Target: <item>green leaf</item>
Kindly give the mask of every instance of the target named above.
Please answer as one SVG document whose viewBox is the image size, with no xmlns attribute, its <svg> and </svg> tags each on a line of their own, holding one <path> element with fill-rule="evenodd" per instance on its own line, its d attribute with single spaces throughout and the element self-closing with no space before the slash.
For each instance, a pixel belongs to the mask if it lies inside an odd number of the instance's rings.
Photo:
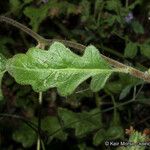
<svg viewBox="0 0 150 150">
<path fill-rule="evenodd" d="M 132 21 L 131 26 L 132 24 L 133 31 L 138 34 L 144 34 L 144 29 L 142 25 L 137 21 L 133 20 L 135 21 Z"/>
<path fill-rule="evenodd" d="M 6 67 L 5 69 L 6 65 L 6 59 L 1 53 L 0 56 L 0 100 L 4 99 L 3 98 L 2 89 L 1 91 L 1 86 L 2 78 L 5 72 Z"/>
<path fill-rule="evenodd" d="M 59 108 L 58 112 L 59 116 L 62 120 L 65 127 L 70 128 L 74 128 L 75 130 L 75 135 L 80 137 L 82 136 L 86 136 L 84 135 L 96 129 L 98 129 L 102 127 L 101 116 L 100 111 L 99 109 L 95 109 L 89 112 L 75 113 L 66 109 L 60 108 Z M 91 115 L 96 114 L 96 113 L 98 114 L 93 116 Z"/>
<path fill-rule="evenodd" d="M 83 57 L 79 56 L 72 52 L 62 44 L 58 42 L 54 42 L 56 43 L 52 44 L 48 51 L 43 50 L 36 48 L 32 48 L 25 54 L 19 54 L 8 60 L 7 65 L 7 70 L 15 79 L 19 84 L 30 84 L 36 92 L 45 91 L 50 88 L 57 87 L 58 91 L 61 95 L 66 96 L 70 94 L 75 90 L 77 86 L 90 77 L 92 77 L 91 84 L 91 88 L 93 91 L 97 91 L 103 88 L 107 80 L 113 71 L 113 69 L 104 61 L 99 52 L 94 46 L 88 46 L 85 50 Z"/>
<path fill-rule="evenodd" d="M 122 6 L 120 0 L 108 0 L 106 3 L 106 9 L 110 10 L 111 11 L 116 11 L 114 12 L 118 13 L 118 8 L 119 10 Z"/>
<path fill-rule="evenodd" d="M 122 88 L 122 83 L 118 81 L 114 81 L 112 82 L 108 82 L 110 83 L 106 84 L 105 89 L 114 94 L 116 94 L 120 93 L 120 92 Z"/>
<path fill-rule="evenodd" d="M 30 25 L 31 25 L 33 30 L 36 32 L 38 31 L 39 26 L 44 19 L 46 18 L 48 10 L 48 7 L 44 7 L 44 6 L 40 8 L 28 7 L 26 7 L 25 11 L 24 9 L 24 14 L 28 17 L 30 18 Z"/>
<path fill-rule="evenodd" d="M 110 26 L 113 26 L 114 22 L 115 24 L 117 20 L 119 23 L 119 18 L 121 18 L 116 15 L 112 15 L 108 17 L 109 18 L 104 21 Z"/>
<path fill-rule="evenodd" d="M 91 5 L 90 7 L 90 2 L 86 0 L 82 0 L 81 4 L 80 5 L 82 9 L 82 13 L 81 20 L 84 22 L 88 20 L 90 16 L 90 11 Z"/>
<path fill-rule="evenodd" d="M 125 57 L 130 58 L 134 58 L 136 56 L 137 52 L 137 45 L 134 43 L 133 42 L 129 42 L 126 46 L 124 54 Z"/>
<path fill-rule="evenodd" d="M 136 86 L 142 84 L 143 84 L 143 80 L 142 80 L 138 78 L 134 78 L 136 77 L 132 78 L 134 77 L 128 75 L 126 74 L 119 74 L 119 78 L 120 78 L 119 82 L 125 87 L 129 85 Z"/>
<path fill-rule="evenodd" d="M 47 1 L 49 2 L 45 4 L 40 6 L 39 8 L 30 6 L 25 8 L 24 12 L 25 16 L 28 16 L 26 17 L 30 18 L 30 25 L 31 25 L 33 30 L 36 32 L 38 31 L 39 26 L 46 17 L 47 17 L 49 9 L 53 7 L 55 6 L 53 5 L 57 2 L 53 0 L 49 1 Z"/>
<path fill-rule="evenodd" d="M 9 1 L 11 10 L 12 13 L 17 14 L 20 9 L 21 5 L 21 2 L 18 0 L 10 0 L 10 3 Z"/>
<path fill-rule="evenodd" d="M 148 58 L 150 58 L 150 45 L 145 43 L 145 44 L 140 45 L 140 51 L 142 55 Z"/>
<path fill-rule="evenodd" d="M 22 144 L 24 148 L 30 147 L 36 142 L 37 138 L 37 133 L 31 128 L 27 125 L 26 124 L 22 124 L 24 125 L 20 126 L 20 128 L 16 130 L 13 134 L 13 139 L 18 142 Z"/>
<path fill-rule="evenodd" d="M 79 150 L 94 150 L 94 148 L 87 146 L 86 143 L 82 143 L 78 144 L 78 146 Z"/>
<path fill-rule="evenodd" d="M 60 139 L 61 140 L 66 140 L 67 136 L 68 135 L 61 130 L 58 129 L 61 129 L 61 126 L 57 117 L 50 117 L 48 116 L 43 119 L 42 120 L 41 126 L 42 130 L 47 132 L 49 136 L 50 134 L 51 136 L 50 135 L 51 139 L 55 137 L 56 138 Z"/>
<path fill-rule="evenodd" d="M 132 85 L 129 85 L 125 87 L 121 92 L 119 98 L 121 100 L 125 98 L 129 93 L 132 87 Z"/>
<path fill-rule="evenodd" d="M 93 138 L 93 144 L 97 146 L 103 142 L 105 140 L 106 132 L 104 129 L 99 129 L 101 130 L 97 131 Z"/>
<path fill-rule="evenodd" d="M 124 133 L 124 131 L 122 127 L 120 126 L 113 126 L 109 127 L 109 128 L 106 133 L 106 137 L 108 137 L 105 139 L 114 139 L 112 140 L 118 139 L 123 137 Z"/>
</svg>

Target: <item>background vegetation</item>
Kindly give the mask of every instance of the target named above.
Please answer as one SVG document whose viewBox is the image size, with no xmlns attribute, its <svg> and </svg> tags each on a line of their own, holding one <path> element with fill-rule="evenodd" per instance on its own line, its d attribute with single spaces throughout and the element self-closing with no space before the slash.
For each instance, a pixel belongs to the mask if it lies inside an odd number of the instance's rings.
<svg viewBox="0 0 150 150">
<path fill-rule="evenodd" d="M 34 31 L 47 38 L 56 39 L 65 39 L 81 43 L 85 45 L 93 44 L 98 48 L 101 53 L 130 66 L 134 66 L 140 70 L 145 71 L 149 69 L 150 49 L 150 2 L 147 0 L 6 0 L 0 2 L 0 14 L 8 16 L 29 27 Z M 103 141 L 110 140 L 128 140 L 129 138 L 124 130 L 132 126 L 141 133 L 150 125 L 149 115 L 150 111 L 149 107 L 150 103 L 149 101 L 150 94 L 149 90 L 150 86 L 143 81 L 128 75 L 118 74 L 114 74 L 101 91 L 94 93 L 89 89 L 89 83 L 90 79 L 79 86 L 73 94 L 67 97 L 62 97 L 57 93 L 56 89 L 51 89 L 43 93 L 43 102 L 41 112 L 42 139 L 46 149 L 60 150 L 64 149 L 73 150 L 93 150 L 106 149 Z M 30 86 L 22 86 L 16 83 L 15 80 L 6 73 L 3 79 L 2 84 L 3 97 L 0 102 L 0 150 L 12 150 L 35 149 L 37 138 L 38 106 L 38 94 L 34 92 Z M 34 40 L 20 30 L 4 23 L 0 23 L 0 51 L 5 57 L 9 58 L 18 53 L 23 53 L 36 44 Z M 110 149 L 116 149 L 116 147 L 106 147 Z M 33 124 L 35 125 L 33 129 Z"/>
</svg>

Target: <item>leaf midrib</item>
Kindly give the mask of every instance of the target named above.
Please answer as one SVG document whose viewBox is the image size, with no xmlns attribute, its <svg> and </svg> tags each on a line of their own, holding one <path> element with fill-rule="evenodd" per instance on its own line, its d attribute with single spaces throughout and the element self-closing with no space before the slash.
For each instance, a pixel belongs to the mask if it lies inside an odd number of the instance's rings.
<svg viewBox="0 0 150 150">
<path fill-rule="evenodd" d="M 55 68 L 57 69 L 49 68 L 35 68 L 37 69 L 27 68 L 28 69 L 19 67 L 11 66 L 10 68 L 13 68 L 21 70 L 26 70 L 27 71 L 28 70 L 36 72 L 37 70 L 37 72 L 41 72 L 41 70 L 45 72 L 50 72 L 55 71 L 53 72 L 58 71 L 70 71 L 74 72 L 72 71 L 77 72 L 94 72 L 103 73 L 101 72 L 105 73 L 116 72 L 116 69 L 96 69 L 88 68 L 90 69 L 86 68 Z M 8 70 L 7 68 L 8 72 L 10 70 L 8 66 Z"/>
</svg>

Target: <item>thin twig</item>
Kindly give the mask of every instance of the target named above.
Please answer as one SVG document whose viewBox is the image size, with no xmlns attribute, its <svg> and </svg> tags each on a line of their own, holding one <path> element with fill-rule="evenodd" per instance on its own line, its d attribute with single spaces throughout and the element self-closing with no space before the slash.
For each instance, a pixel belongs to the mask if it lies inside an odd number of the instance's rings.
<svg viewBox="0 0 150 150">
<path fill-rule="evenodd" d="M 39 92 L 39 100 L 38 113 L 38 133 L 37 146 L 37 150 L 40 150 L 41 146 L 41 115 L 42 101 L 42 92 Z"/>
</svg>

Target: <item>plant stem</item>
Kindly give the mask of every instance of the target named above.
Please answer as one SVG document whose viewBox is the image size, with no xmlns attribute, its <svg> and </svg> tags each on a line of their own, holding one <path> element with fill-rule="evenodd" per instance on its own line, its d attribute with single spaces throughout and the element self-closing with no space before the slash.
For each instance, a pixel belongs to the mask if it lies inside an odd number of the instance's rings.
<svg viewBox="0 0 150 150">
<path fill-rule="evenodd" d="M 49 45 L 53 42 L 57 41 L 62 43 L 67 46 L 71 48 L 73 48 L 77 50 L 81 53 L 83 53 L 86 47 L 86 46 L 83 45 L 75 42 L 63 40 L 53 39 L 46 39 L 33 31 L 25 26 L 19 23 L 12 19 L 2 16 L 0 16 L 0 22 L 5 22 L 10 24 L 20 29 L 28 34 L 36 40 L 37 40 L 38 44 L 38 47 L 43 47 L 43 48 L 48 45 Z M 102 57 L 111 65 L 119 69 L 120 67 L 120 69 L 124 69 L 128 68 L 128 73 L 133 76 L 138 78 L 142 79 L 147 82 L 150 83 L 150 74 L 146 72 L 143 72 L 134 68 L 123 64 L 110 58 L 105 56 L 101 54 Z"/>
<path fill-rule="evenodd" d="M 27 33 L 27 34 L 31 36 L 36 40 L 37 40 L 38 43 L 42 43 L 41 42 L 43 43 L 45 40 L 45 38 L 44 38 L 35 32 L 34 32 L 30 29 L 24 25 L 10 18 L 4 16 L 0 16 L 0 22 L 5 22 L 14 26 L 18 28 Z"/>
<path fill-rule="evenodd" d="M 126 8 L 128 8 L 128 4 L 129 4 L 128 0 L 126 0 L 126 6 L 125 4 Z"/>
<path fill-rule="evenodd" d="M 37 146 L 37 150 L 40 150 L 41 144 L 41 114 L 42 100 L 42 92 L 39 92 L 39 100 L 38 113 L 38 133 Z"/>
<path fill-rule="evenodd" d="M 39 103 L 41 106 L 42 102 L 42 92 L 39 92 Z"/>
</svg>

